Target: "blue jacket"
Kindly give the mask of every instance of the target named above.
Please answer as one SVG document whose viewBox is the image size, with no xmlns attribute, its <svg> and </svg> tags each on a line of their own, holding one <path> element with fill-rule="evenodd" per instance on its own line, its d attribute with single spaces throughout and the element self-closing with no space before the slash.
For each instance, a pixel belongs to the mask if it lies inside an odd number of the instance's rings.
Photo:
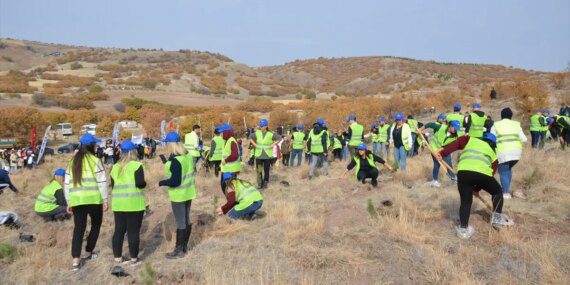
<svg viewBox="0 0 570 285">
<path fill-rule="evenodd" d="M 7 188 L 15 192 L 17 192 L 17 191 L 16 187 L 12 184 L 10 179 L 9 174 L 6 170 L 2 169 L 0 169 L 0 195 L 4 189 Z"/>
</svg>

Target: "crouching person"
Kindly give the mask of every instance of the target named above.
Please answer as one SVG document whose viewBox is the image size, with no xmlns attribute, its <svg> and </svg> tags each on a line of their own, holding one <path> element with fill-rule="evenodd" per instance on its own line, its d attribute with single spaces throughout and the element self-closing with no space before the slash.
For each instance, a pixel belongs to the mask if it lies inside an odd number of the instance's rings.
<svg viewBox="0 0 570 285">
<path fill-rule="evenodd" d="M 344 179 L 349 171 L 356 167 L 354 172 L 356 180 L 360 181 L 364 184 L 366 179 L 369 178 L 371 179 L 371 184 L 374 188 L 378 185 L 377 178 L 379 174 L 379 170 L 375 163 L 380 163 L 390 170 L 392 169 L 382 158 L 374 154 L 367 149 L 366 145 L 362 143 L 357 148 L 357 154 L 353 158 L 347 167 L 347 168 L 340 177 L 340 179 Z"/>
<path fill-rule="evenodd" d="M 226 193 L 227 203 L 216 211 L 219 216 L 226 214 L 233 219 L 241 219 L 239 218 L 251 219 L 257 211 L 262 207 L 263 201 L 263 196 L 257 189 L 257 188 L 247 181 L 239 179 L 230 173 L 223 173 L 222 179 L 226 184 Z"/>
<path fill-rule="evenodd" d="M 42 189 L 35 202 L 35 211 L 37 215 L 43 218 L 47 221 L 60 220 L 68 219 L 70 216 L 67 212 L 67 204 L 62 186 L 64 182 L 65 173 L 65 169 L 57 169 L 51 182 Z"/>
</svg>

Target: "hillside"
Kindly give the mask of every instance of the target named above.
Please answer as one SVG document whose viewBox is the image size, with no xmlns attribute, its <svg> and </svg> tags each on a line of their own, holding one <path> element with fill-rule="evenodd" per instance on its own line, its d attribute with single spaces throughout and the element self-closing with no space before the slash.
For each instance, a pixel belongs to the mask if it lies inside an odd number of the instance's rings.
<svg viewBox="0 0 570 285">
<path fill-rule="evenodd" d="M 495 65 L 455 64 L 390 57 L 364 57 L 303 60 L 276 66 L 254 68 L 238 63 L 223 55 L 205 52 L 187 50 L 171 51 L 140 49 L 96 48 L 70 46 L 9 39 L 0 39 L 0 93 L 4 93 L 2 106 L 31 106 L 50 111 L 65 109 L 96 108 L 101 110 L 114 111 L 112 106 L 133 95 L 151 93 L 146 99 L 161 101 L 165 97 L 180 97 L 182 106 L 208 106 L 208 100 L 217 98 L 231 105 L 254 96 L 265 96 L 273 100 L 290 102 L 301 99 L 333 99 L 345 96 L 376 96 L 389 97 L 395 94 L 423 94 L 451 92 L 476 98 L 496 83 L 509 82 L 517 78 L 542 80 L 548 74 Z M 107 96 L 92 96 L 87 93 L 103 92 Z M 35 98 L 31 95 L 35 92 L 41 93 Z M 94 103 L 107 100 L 108 103 Z"/>
</svg>

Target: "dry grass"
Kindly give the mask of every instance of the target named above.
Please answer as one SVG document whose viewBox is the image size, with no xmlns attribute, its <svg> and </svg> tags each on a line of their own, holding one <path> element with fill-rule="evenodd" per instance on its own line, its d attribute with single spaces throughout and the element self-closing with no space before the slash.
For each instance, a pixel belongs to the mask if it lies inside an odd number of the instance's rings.
<svg viewBox="0 0 570 285">
<path fill-rule="evenodd" d="M 215 195 L 223 202 L 218 179 L 207 176 L 198 176 L 198 198 L 193 202 L 191 217 L 195 226 L 191 241 L 193 249 L 185 259 L 170 261 L 163 255 L 173 247 L 174 224 L 165 190 L 147 192 L 147 199 L 155 213 L 145 220 L 142 232 L 142 257 L 156 274 L 154 278 L 144 266 L 134 269 L 126 268 L 132 276 L 118 279 L 109 274 L 112 264 L 111 236 L 113 229 L 112 213 L 106 213 L 97 249 L 101 258 L 88 264 L 79 273 L 69 271 L 72 222 L 44 223 L 30 211 L 37 193 L 49 179 L 51 170 L 63 165 L 65 158 L 57 157 L 36 170 L 13 175 L 13 180 L 24 193 L 20 196 L 5 192 L 0 199 L 0 209 L 15 211 L 21 215 L 23 226 L 20 230 L 0 229 L 0 242 L 16 246 L 19 252 L 17 259 L 0 267 L 0 284 L 40 284 L 53 283 L 116 284 L 152 282 L 163 284 L 457 284 L 487 284 L 500 282 L 510 284 L 569 284 L 570 228 L 566 222 L 570 203 L 567 186 L 569 178 L 546 169 L 563 169 L 566 162 L 558 158 L 566 154 L 549 144 L 544 152 L 527 149 L 523 159 L 515 168 L 513 189 L 524 189 L 528 200 L 513 199 L 506 202 L 505 208 L 515 219 L 517 226 L 511 229 L 493 230 L 488 223 L 489 215 L 481 204 L 475 201 L 470 223 L 476 230 L 476 234 L 469 242 L 456 239 L 453 227 L 456 221 L 459 197 L 455 188 L 446 178 L 442 179 L 443 188 L 436 190 L 426 187 L 432 163 L 427 154 L 411 159 L 406 173 L 382 174 L 379 190 L 355 183 L 352 179 L 341 180 L 335 179 L 344 169 L 344 163 L 332 163 L 329 177 L 320 176 L 310 181 L 305 179 L 307 169 L 273 169 L 275 180 L 264 193 L 265 199 L 263 210 L 268 215 L 252 222 L 231 221 L 213 216 Z M 158 160 L 145 162 L 147 181 L 151 185 L 162 177 L 162 167 Z M 27 245 L 18 241 L 19 231 L 33 233 L 38 241 Z M 376 208 L 377 218 L 371 218 L 366 209 L 369 198 Z M 242 176 L 254 182 L 254 172 L 247 167 Z M 279 184 L 283 180 L 290 182 L 289 188 Z M 392 206 L 384 206 L 386 200 L 392 201 Z"/>
</svg>

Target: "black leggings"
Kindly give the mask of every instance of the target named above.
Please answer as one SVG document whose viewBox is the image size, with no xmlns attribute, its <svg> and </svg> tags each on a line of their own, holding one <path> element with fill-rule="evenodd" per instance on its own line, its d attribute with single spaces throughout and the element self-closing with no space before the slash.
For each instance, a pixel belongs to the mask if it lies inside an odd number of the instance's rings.
<svg viewBox="0 0 570 285">
<path fill-rule="evenodd" d="M 218 177 L 220 170 L 221 161 L 210 161 L 213 166 L 214 170 L 215 176 Z"/>
<path fill-rule="evenodd" d="M 460 221 L 460 225 L 464 228 L 468 226 L 469 219 L 473 198 L 473 192 L 475 191 L 484 190 L 490 194 L 491 194 L 492 198 L 494 212 L 498 213 L 502 213 L 503 202 L 502 189 L 500 185 L 494 177 L 471 171 L 465 171 L 463 170 L 458 172 L 457 176 L 458 180 L 458 186 L 461 202 L 459 211 Z"/>
<path fill-rule="evenodd" d="M 190 209 L 192 200 L 187 200 L 189 201 L 181 202 L 171 202 L 171 204 L 175 221 L 177 229 L 180 230 L 185 230 L 190 224 Z"/>
<path fill-rule="evenodd" d="M 80 258 L 81 254 L 81 248 L 87 224 L 87 217 L 91 217 L 91 228 L 87 240 L 85 250 L 91 253 L 95 247 L 97 242 L 102 222 L 103 212 L 103 204 L 96 204 L 94 205 L 81 205 L 72 207 L 74 224 L 72 243 L 72 258 Z"/>
<path fill-rule="evenodd" d="M 270 171 L 271 163 L 272 159 L 256 159 L 256 163 L 257 179 L 258 184 L 261 184 L 262 181 L 268 182 L 269 180 Z"/>
<path fill-rule="evenodd" d="M 138 258 L 140 239 L 140 231 L 143 219 L 144 211 L 138 211 L 134 212 L 114 212 L 115 224 L 115 229 L 112 240 L 113 253 L 115 258 L 119 258 L 122 257 L 122 250 L 125 233 L 127 233 L 128 242 L 130 257 L 133 258 Z"/>
<path fill-rule="evenodd" d="M 282 154 L 282 164 L 285 166 L 289 166 L 290 157 L 290 153 L 286 153 L 288 154 Z"/>
<path fill-rule="evenodd" d="M 342 160 L 342 149 L 340 148 L 338 149 L 334 149 L 333 151 L 334 159 L 337 159 Z"/>
<path fill-rule="evenodd" d="M 359 172 L 357 174 L 357 179 L 360 181 L 362 181 L 366 179 L 367 178 L 371 178 L 372 183 L 375 184 L 377 183 L 377 178 L 379 174 L 379 173 L 378 169 L 374 168 L 372 168 L 366 171 L 364 170 L 359 170 Z"/>
</svg>

